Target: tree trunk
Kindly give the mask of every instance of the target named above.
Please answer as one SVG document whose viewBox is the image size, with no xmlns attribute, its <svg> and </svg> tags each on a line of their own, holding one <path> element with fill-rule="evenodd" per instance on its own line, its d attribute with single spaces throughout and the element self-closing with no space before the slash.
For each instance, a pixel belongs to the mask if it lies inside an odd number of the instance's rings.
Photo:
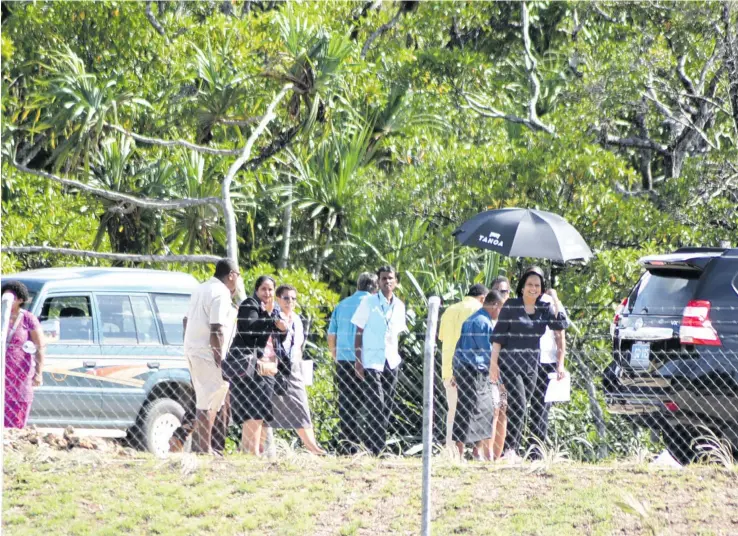
<svg viewBox="0 0 738 536">
<path fill-rule="evenodd" d="M 283 219 L 283 238 L 282 249 L 277 268 L 284 269 L 288 267 L 290 249 L 292 214 L 292 201 L 293 187 L 291 178 L 288 178 L 288 191 L 287 202 L 284 208 Z"/>
</svg>

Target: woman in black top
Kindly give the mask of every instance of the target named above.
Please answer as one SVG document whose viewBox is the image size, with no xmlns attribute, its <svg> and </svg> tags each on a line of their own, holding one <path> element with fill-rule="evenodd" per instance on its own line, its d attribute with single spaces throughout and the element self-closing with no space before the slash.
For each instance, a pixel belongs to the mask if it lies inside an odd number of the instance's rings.
<svg viewBox="0 0 738 536">
<path fill-rule="evenodd" d="M 241 452 L 258 455 L 262 452 L 261 441 L 263 422 L 272 418 L 272 399 L 277 371 L 278 359 L 275 349 L 284 339 L 287 329 L 284 322 L 279 316 L 279 310 L 274 301 L 275 280 L 269 276 L 260 276 L 256 281 L 254 295 L 243 301 L 239 308 L 237 322 L 237 332 L 227 359 L 246 363 L 241 369 L 244 373 L 228 376 L 231 386 L 231 406 L 233 422 L 242 426 L 242 437 Z"/>
<path fill-rule="evenodd" d="M 510 299 L 503 306 L 491 337 L 492 349 L 490 372 L 490 379 L 493 384 L 500 382 L 504 384 L 508 394 L 508 433 L 505 445 L 506 450 L 517 454 L 519 447 L 539 364 L 540 340 L 548 326 L 552 331 L 561 331 L 568 327 L 568 322 L 554 290 L 546 291 L 543 271 L 534 265 L 525 271 L 517 287 L 518 298 Z M 544 292 L 553 298 L 553 303 L 544 303 L 540 298 Z M 565 352 L 563 343 L 559 348 L 559 352 Z"/>
</svg>

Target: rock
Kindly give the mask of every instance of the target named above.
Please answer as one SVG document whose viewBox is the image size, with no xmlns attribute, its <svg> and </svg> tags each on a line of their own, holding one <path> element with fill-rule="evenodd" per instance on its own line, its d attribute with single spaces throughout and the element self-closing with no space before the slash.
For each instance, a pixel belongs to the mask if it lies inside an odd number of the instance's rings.
<svg viewBox="0 0 738 536">
<path fill-rule="evenodd" d="M 78 438 L 77 446 L 80 448 L 92 450 L 98 450 L 98 445 L 90 438 L 86 437 Z"/>
</svg>

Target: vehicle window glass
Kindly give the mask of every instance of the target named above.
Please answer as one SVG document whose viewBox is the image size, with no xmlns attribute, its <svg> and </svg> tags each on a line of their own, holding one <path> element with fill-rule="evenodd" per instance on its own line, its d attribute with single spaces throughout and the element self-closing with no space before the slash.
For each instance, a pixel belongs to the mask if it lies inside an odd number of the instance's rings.
<svg viewBox="0 0 738 536">
<path fill-rule="evenodd" d="M 97 300 L 98 306 L 100 310 L 100 320 L 102 327 L 102 344 L 138 344 L 133 313 L 129 297 L 120 295 L 98 295 Z"/>
<path fill-rule="evenodd" d="M 35 300 L 36 294 L 36 292 L 29 291 L 29 299 L 22 306 L 23 309 L 28 310 L 32 310 L 32 307 Z"/>
<path fill-rule="evenodd" d="M 154 316 L 150 306 L 148 298 L 144 296 L 131 296 L 130 298 L 135 320 L 136 331 L 139 344 L 159 344 L 160 342 Z"/>
<path fill-rule="evenodd" d="M 157 313 L 166 344 L 175 345 L 183 345 L 183 319 L 185 316 L 188 308 L 190 297 L 187 295 L 178 295 L 156 294 L 153 297 Z"/>
<path fill-rule="evenodd" d="M 632 314 L 655 314 L 679 316 L 688 302 L 692 297 L 699 280 L 700 272 L 669 272 L 653 273 L 645 275 L 633 290 L 628 301 L 633 304 L 628 308 Z"/>
<path fill-rule="evenodd" d="M 52 296 L 45 300 L 38 318 L 42 324 L 42 328 L 49 343 L 58 342 L 80 344 L 91 344 L 93 340 L 93 322 L 89 296 Z"/>
</svg>

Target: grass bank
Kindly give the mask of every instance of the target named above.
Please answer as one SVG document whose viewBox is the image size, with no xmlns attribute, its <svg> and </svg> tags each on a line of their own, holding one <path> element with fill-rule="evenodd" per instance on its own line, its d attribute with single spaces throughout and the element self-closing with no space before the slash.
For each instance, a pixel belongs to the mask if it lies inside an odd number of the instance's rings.
<svg viewBox="0 0 738 536">
<path fill-rule="evenodd" d="M 55 534 L 59 535 L 188 534 L 335 535 L 419 534 L 422 480 L 419 459 L 318 458 L 292 453 L 275 462 L 237 456 L 213 460 L 181 454 L 162 460 L 144 454 L 121 451 L 110 453 L 86 450 L 57 451 L 26 445 L 19 449 L 6 449 L 3 506 L 3 533 L 10 535 Z M 679 471 L 658 470 L 645 465 L 596 465 L 558 464 L 537 472 L 529 463 L 517 466 L 455 462 L 439 458 L 434 465 L 433 496 L 433 534 L 567 535 L 596 534 L 738 534 L 738 471 L 696 466 Z"/>
</svg>

